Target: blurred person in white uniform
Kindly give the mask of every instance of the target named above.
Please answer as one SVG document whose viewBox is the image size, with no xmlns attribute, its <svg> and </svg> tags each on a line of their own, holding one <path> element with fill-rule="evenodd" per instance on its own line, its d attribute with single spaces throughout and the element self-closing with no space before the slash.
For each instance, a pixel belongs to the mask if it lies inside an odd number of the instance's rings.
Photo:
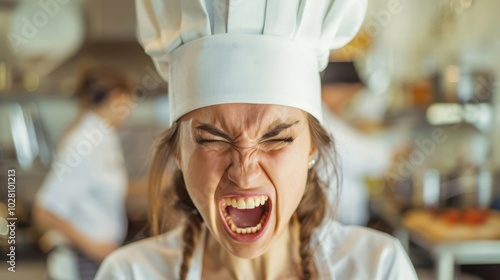
<svg viewBox="0 0 500 280">
<path fill-rule="evenodd" d="M 50 279 L 93 279 L 99 265 L 104 258 L 122 244 L 126 235 L 127 224 L 124 201 L 127 192 L 128 180 L 119 138 L 116 131 L 130 113 L 132 97 L 132 86 L 128 76 L 110 67 L 98 66 L 89 66 L 83 71 L 74 95 L 81 107 L 77 118 L 64 135 L 56 150 L 56 158 L 37 195 L 33 214 L 37 223 L 48 231 L 42 239 L 52 250 L 49 254 L 47 264 Z"/>
<path fill-rule="evenodd" d="M 335 140 L 336 150 L 342 165 L 342 188 L 338 192 L 332 192 L 330 199 L 338 204 L 336 219 L 345 225 L 366 225 L 369 219 L 369 200 L 367 188 L 364 181 L 366 177 L 382 177 L 390 167 L 394 156 L 394 148 L 372 135 L 361 131 L 344 120 L 345 107 L 363 90 L 363 85 L 352 62 L 334 62 L 329 64 L 322 76 L 322 97 L 324 105 L 323 111 L 327 130 L 331 132 Z"/>
<path fill-rule="evenodd" d="M 401 244 L 391 236 L 361 227 L 346 227 L 333 220 L 326 192 L 329 187 L 318 176 L 320 166 L 330 163 L 333 141 L 323 126 L 320 79 L 319 73 L 326 67 L 330 49 L 340 47 L 348 42 L 360 27 L 366 8 L 366 0 L 323 0 L 307 1 L 283 0 L 225 1 L 212 0 L 136 0 L 141 41 L 147 53 L 151 55 L 161 75 L 169 81 L 170 107 L 172 125 L 162 136 L 154 152 L 150 174 L 150 202 L 153 237 L 127 245 L 108 256 L 96 276 L 96 280 L 137 279 L 151 280 L 170 279 L 257 279 L 415 280 L 415 272 Z M 160 197 L 162 172 L 170 164 L 176 168 L 171 195 L 165 201 Z M 170 231 L 164 230 L 174 221 L 180 221 L 180 226 Z"/>
</svg>

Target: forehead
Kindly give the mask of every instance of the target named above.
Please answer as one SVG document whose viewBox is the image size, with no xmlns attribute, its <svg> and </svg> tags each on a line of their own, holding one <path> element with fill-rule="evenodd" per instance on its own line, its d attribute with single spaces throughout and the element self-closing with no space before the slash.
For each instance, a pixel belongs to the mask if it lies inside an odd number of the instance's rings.
<svg viewBox="0 0 500 280">
<path fill-rule="evenodd" d="M 297 128 L 303 127 L 307 120 L 305 112 L 299 109 L 291 107 L 279 105 L 255 104 L 249 104 L 236 103 L 232 104 L 224 104 L 214 105 L 198 109 L 189 113 L 181 118 L 181 122 L 189 121 L 194 128 L 197 124 L 204 123 L 212 124 L 219 127 L 229 132 L 253 131 L 257 132 L 261 132 L 275 125 L 282 123 L 290 123 L 299 121 Z"/>
</svg>

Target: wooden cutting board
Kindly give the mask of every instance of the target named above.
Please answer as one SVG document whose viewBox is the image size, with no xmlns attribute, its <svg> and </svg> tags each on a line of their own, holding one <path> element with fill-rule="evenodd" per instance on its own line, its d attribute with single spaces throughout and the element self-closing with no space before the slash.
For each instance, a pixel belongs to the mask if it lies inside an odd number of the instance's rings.
<svg viewBox="0 0 500 280">
<path fill-rule="evenodd" d="M 418 234 L 419 234 L 433 242 L 463 241 L 470 240 L 493 240 L 500 239 L 500 212 L 492 210 L 484 222 L 478 225 L 470 225 L 463 223 L 451 224 L 441 217 L 425 210 L 411 210 L 404 217 L 403 222 L 407 229 Z"/>
</svg>

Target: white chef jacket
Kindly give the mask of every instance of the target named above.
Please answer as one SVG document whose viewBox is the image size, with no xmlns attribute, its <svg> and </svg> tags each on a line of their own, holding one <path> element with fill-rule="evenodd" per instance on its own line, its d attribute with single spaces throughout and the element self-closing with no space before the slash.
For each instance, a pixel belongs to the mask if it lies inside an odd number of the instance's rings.
<svg viewBox="0 0 500 280">
<path fill-rule="evenodd" d="M 78 230 L 91 239 L 97 242 L 113 242 L 120 245 L 125 237 L 127 224 L 124 206 L 127 184 L 127 176 L 119 138 L 115 131 L 109 128 L 99 116 L 92 112 L 88 112 L 82 118 L 75 128 L 68 135 L 59 146 L 56 158 L 36 197 L 36 203 L 46 209 L 70 223 Z"/>
<path fill-rule="evenodd" d="M 399 241 L 389 235 L 366 228 L 355 226 L 344 226 L 336 222 L 330 222 L 328 226 L 324 225 L 316 231 L 312 242 L 319 245 L 315 251 L 314 258 L 320 279 L 353 280 L 418 280 L 414 269 L 408 257 Z M 149 280 L 178 279 L 183 250 L 182 226 L 164 234 L 133 243 L 119 249 L 106 258 L 99 270 L 95 280 L 115 280 L 122 279 Z M 201 279 L 204 244 L 207 230 L 203 225 L 202 235 L 193 255 L 187 278 L 191 280 Z"/>
</svg>

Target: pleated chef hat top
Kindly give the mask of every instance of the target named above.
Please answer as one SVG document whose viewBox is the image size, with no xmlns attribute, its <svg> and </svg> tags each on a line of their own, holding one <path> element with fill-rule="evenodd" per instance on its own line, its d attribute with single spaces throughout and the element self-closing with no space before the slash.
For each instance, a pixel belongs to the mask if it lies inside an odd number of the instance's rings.
<svg viewBox="0 0 500 280">
<path fill-rule="evenodd" d="M 170 120 L 174 122 L 188 112 L 211 105 L 233 103 L 272 104 L 289 106 L 302 109 L 322 122 L 320 80 L 319 73 L 326 67 L 331 49 L 340 48 L 352 39 L 360 27 L 366 11 L 366 0 L 136 0 L 137 14 L 140 40 L 147 54 L 151 56 L 160 75 L 169 82 Z"/>
</svg>

